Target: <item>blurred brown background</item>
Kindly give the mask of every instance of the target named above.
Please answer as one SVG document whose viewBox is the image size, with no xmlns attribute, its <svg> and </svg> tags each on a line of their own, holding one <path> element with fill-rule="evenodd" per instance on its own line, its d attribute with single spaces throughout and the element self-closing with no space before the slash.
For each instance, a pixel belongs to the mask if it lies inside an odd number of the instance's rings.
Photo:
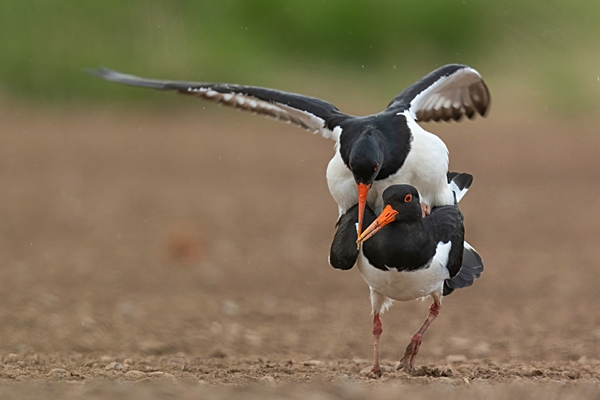
<svg viewBox="0 0 600 400">
<path fill-rule="evenodd" d="M 82 376 L 115 361 L 131 360 L 130 370 L 176 357 L 186 365 L 216 359 L 228 366 L 247 359 L 279 362 L 361 360 L 371 357 L 369 289 L 356 271 L 334 271 L 326 261 L 338 211 L 323 177 L 334 143 L 291 126 L 169 94 L 116 86 L 85 75 L 80 69 L 100 65 L 158 78 L 223 81 L 268 86 L 320 97 L 337 105 L 343 111 L 356 114 L 378 112 L 404 87 L 445 62 L 468 63 L 479 70 L 490 87 L 493 104 L 488 118 L 449 124 L 424 124 L 449 145 L 451 170 L 471 172 L 476 180 L 462 203 L 469 242 L 481 253 L 487 270 L 474 286 L 446 297 L 441 314 L 425 337 L 417 364 L 440 364 L 457 355 L 467 366 L 490 360 L 500 365 L 541 362 L 588 367 L 576 379 L 597 381 L 600 355 L 600 317 L 596 311 L 600 214 L 597 52 L 590 52 L 598 27 L 587 24 L 599 6 L 594 2 L 580 2 L 566 13 L 567 3 L 544 4 L 447 2 L 453 6 L 410 7 L 410 12 L 422 19 L 379 20 L 362 6 L 345 7 L 339 2 L 307 3 L 306 10 L 275 2 L 224 2 L 222 8 L 206 3 L 145 1 L 89 9 L 77 3 L 38 4 L 27 12 L 14 1 L 0 4 L 0 26 L 13 34 L 0 36 L 3 59 L 0 68 L 0 255 L 0 352 L 5 362 L 25 360 L 3 378 L 28 377 L 27 366 L 43 375 L 53 367 L 77 366 Z M 382 357 L 393 363 L 426 315 L 428 302 L 397 303 L 383 318 Z M 266 373 L 242 371 L 240 381 L 258 379 Z M 542 377 L 550 375 L 550 364 L 543 364 Z M 425 20 L 427 29 L 414 25 Z M 188 378 L 200 374 L 192 368 Z"/>
</svg>

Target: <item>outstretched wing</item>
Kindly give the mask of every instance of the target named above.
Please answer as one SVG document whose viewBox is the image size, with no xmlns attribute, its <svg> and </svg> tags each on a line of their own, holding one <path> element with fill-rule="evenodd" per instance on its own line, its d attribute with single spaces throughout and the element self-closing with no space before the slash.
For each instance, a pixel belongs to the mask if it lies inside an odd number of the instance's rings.
<svg viewBox="0 0 600 400">
<path fill-rule="evenodd" d="M 85 71 L 91 74 L 106 80 L 128 85 L 163 90 L 168 90 L 197 97 L 227 106 L 277 119 L 284 122 L 295 124 L 314 133 L 319 133 L 326 138 L 338 139 L 341 129 L 335 129 L 342 120 L 349 117 L 331 104 L 315 98 L 264 88 L 230 84 L 189 82 L 148 79 L 122 73 L 101 67 L 97 69 Z"/>
<path fill-rule="evenodd" d="M 465 115 L 471 119 L 475 117 L 477 113 L 484 117 L 490 106 L 490 96 L 489 91 L 480 74 L 474 69 L 465 65 L 450 64 L 437 69 L 401 92 L 387 107 L 393 111 L 400 112 L 407 110 L 419 121 L 425 122 L 430 121 L 440 121 L 459 120 Z"/>
</svg>

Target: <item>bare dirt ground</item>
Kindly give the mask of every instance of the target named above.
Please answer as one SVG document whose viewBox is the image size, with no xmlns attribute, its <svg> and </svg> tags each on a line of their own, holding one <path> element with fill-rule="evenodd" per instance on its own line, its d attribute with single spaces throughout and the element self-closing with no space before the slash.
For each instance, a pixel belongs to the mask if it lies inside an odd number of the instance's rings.
<svg viewBox="0 0 600 400">
<path fill-rule="evenodd" d="M 550 115 L 519 118 L 496 112 L 491 119 L 451 125 L 427 125 L 445 140 L 451 152 L 451 170 L 472 172 L 476 181 L 462 203 L 468 238 L 484 258 L 486 271 L 473 287 L 459 290 L 445 299 L 440 316 L 426 334 L 413 376 L 394 368 L 411 335 L 427 315 L 428 302 L 397 303 L 383 317 L 382 354 L 386 371 L 379 381 L 366 377 L 372 351 L 370 306 L 367 287 L 356 271 L 334 271 L 326 261 L 338 211 L 328 192 L 323 172 L 333 152 L 332 143 L 291 126 L 213 107 L 178 113 L 95 111 L 35 111 L 5 107 L 0 113 L 0 300 L 0 397 L 5 398 L 281 398 L 396 398 L 400 394 L 449 398 L 600 398 L 600 314 L 598 310 L 600 198 L 600 120 L 562 121 Z"/>
</svg>

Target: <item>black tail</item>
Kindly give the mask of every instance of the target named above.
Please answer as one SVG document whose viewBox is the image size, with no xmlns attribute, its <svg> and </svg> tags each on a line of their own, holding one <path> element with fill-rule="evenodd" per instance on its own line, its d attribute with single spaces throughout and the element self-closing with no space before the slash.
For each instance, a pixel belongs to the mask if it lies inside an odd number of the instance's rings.
<svg viewBox="0 0 600 400">
<path fill-rule="evenodd" d="M 445 296 L 450 294 L 456 289 L 471 286 L 475 279 L 479 278 L 484 269 L 483 261 L 475 249 L 471 247 L 465 240 L 464 244 L 462 265 L 458 273 L 454 277 L 447 279 L 444 283 L 443 295 Z"/>
</svg>

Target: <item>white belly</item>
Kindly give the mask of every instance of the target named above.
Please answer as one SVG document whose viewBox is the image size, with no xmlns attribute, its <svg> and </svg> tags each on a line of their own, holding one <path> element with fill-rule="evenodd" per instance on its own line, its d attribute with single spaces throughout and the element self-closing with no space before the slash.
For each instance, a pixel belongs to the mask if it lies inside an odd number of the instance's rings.
<svg viewBox="0 0 600 400">
<path fill-rule="evenodd" d="M 399 271 L 395 268 L 391 268 L 387 271 L 383 271 L 371 266 L 361 250 L 357 263 L 358 268 L 363 278 L 371 288 L 383 295 L 391 299 L 401 301 L 406 301 L 428 296 L 432 294 L 436 295 L 441 298 L 444 281 L 449 278 L 449 273 L 446 267 L 451 246 L 451 242 L 445 243 L 440 242 L 437 247 L 435 255 L 429 267 L 423 269 L 412 271 Z"/>
</svg>

